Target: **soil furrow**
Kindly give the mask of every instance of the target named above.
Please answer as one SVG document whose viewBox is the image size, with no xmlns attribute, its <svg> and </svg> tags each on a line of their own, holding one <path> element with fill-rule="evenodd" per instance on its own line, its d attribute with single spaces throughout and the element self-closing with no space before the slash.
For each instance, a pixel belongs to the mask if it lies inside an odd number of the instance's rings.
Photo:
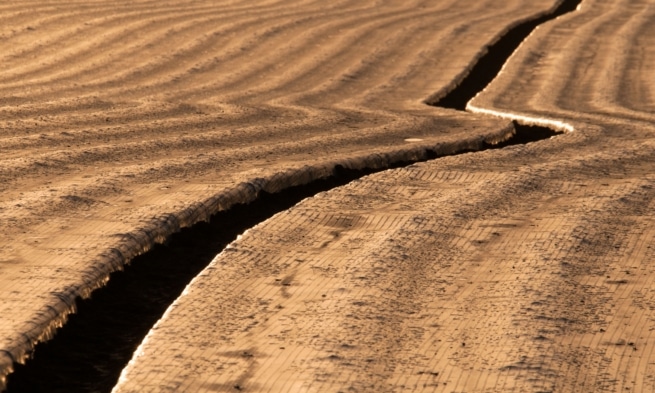
<svg viewBox="0 0 655 393">
<path fill-rule="evenodd" d="M 536 27 L 557 17 L 575 10 L 583 0 L 562 0 L 555 10 L 539 17 L 522 22 L 512 27 L 495 41 L 488 46 L 485 54 L 479 58 L 462 80 L 457 82 L 456 87 L 445 96 L 430 98 L 427 102 L 433 105 L 461 110 L 465 110 L 468 102 L 480 92 L 496 77 L 507 60 L 518 47 Z"/>
<path fill-rule="evenodd" d="M 528 129 L 506 121 L 422 105 L 418 100 L 435 91 L 443 91 L 484 51 L 484 44 L 513 24 L 552 8 L 552 1 L 540 0 L 524 5 L 474 1 L 456 2 L 465 12 L 451 9 L 455 2 L 339 2 L 297 1 L 292 8 L 285 2 L 248 2 L 195 0 L 179 2 L 99 2 L 40 9 L 39 24 L 27 27 L 5 42 L 16 67 L 0 73 L 0 91 L 6 118 L 0 119 L 3 185 L 0 215 L 7 221 L 0 229 L 7 243 L 0 247 L 0 286 L 5 302 L 0 305 L 0 314 L 11 316 L 0 321 L 0 376 L 11 372 L 13 362 L 24 362 L 38 342 L 47 340 L 75 308 L 75 302 L 104 285 L 109 275 L 181 229 L 208 219 L 210 215 L 290 187 L 309 184 L 351 170 L 378 170 L 443 155 L 463 153 L 550 137 L 553 133 L 543 128 Z M 420 75 L 428 76 L 434 62 L 412 59 L 423 54 L 436 55 L 441 51 L 425 47 L 461 48 L 438 61 L 442 74 L 420 84 Z M 118 374 L 94 363 L 101 372 L 90 379 Z M 384 110 L 362 98 L 374 96 L 386 104 Z M 26 20 L 19 18 L 13 28 L 22 29 Z M 411 335 L 412 329 L 402 325 L 399 332 Z M 505 141 L 514 129 L 518 135 L 511 142 Z M 98 19 L 84 26 L 85 18 Z M 411 287 L 401 285 L 403 295 Z"/>
<path fill-rule="evenodd" d="M 95 291 L 92 298 L 77 301 L 77 310 L 54 338 L 36 347 L 34 357 L 24 366 L 18 365 L 8 379 L 7 392 L 69 392 L 110 391 L 118 377 L 144 336 L 193 277 L 206 268 L 210 261 L 241 233 L 272 216 L 317 193 L 343 185 L 368 174 L 425 160 L 438 158 L 437 153 L 428 151 L 424 159 L 406 163 L 396 162 L 379 169 L 351 170 L 337 167 L 333 176 L 314 181 L 304 185 L 288 188 L 273 194 L 261 192 L 251 204 L 232 206 L 229 210 L 214 215 L 206 222 L 202 222 L 169 237 L 166 242 L 137 257 L 121 271 L 113 273 L 104 287 Z M 520 126 L 515 124 L 517 133 L 502 143 L 479 145 L 480 151 L 533 142 L 553 136 L 555 133 L 545 128 Z M 400 329 L 398 338 L 405 334 Z"/>
</svg>

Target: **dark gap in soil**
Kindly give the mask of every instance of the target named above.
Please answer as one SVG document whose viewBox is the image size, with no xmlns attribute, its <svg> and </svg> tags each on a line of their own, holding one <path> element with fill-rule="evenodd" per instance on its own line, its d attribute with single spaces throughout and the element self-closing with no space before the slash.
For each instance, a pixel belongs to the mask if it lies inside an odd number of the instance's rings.
<svg viewBox="0 0 655 393">
<path fill-rule="evenodd" d="M 549 138 L 553 136 L 561 134 L 562 132 L 555 131 L 547 127 L 538 126 L 522 125 L 514 121 L 513 124 L 516 132 L 514 136 L 508 140 L 494 145 L 487 145 L 486 147 L 494 149 L 502 148 L 507 146 L 519 144 L 525 144 Z"/>
<path fill-rule="evenodd" d="M 520 24 L 514 27 L 495 43 L 487 48 L 488 52 L 481 57 L 461 83 L 456 88 L 439 100 L 430 105 L 460 110 L 465 110 L 467 104 L 477 93 L 481 91 L 496 77 L 507 60 L 526 37 L 539 25 L 564 14 L 575 10 L 582 0 L 564 0 L 553 13 Z"/>
<path fill-rule="evenodd" d="M 291 188 L 277 194 L 261 193 L 256 201 L 246 205 L 237 205 L 226 211 L 217 213 L 207 222 L 202 222 L 172 235 L 165 244 L 156 245 L 149 251 L 135 258 L 124 270 L 112 273 L 107 285 L 93 292 L 90 298 L 77 300 L 78 312 L 69 316 L 68 322 L 58 330 L 52 340 L 36 345 L 33 358 L 24 365 L 15 364 L 15 372 L 9 375 L 7 381 L 7 392 L 109 392 L 116 383 L 121 372 L 146 334 L 167 308 L 180 294 L 188 283 L 219 253 L 241 233 L 277 213 L 291 207 L 302 199 L 322 191 L 342 185 L 367 173 L 339 168 L 336 175 L 330 178 L 315 181 L 308 185 Z"/>
<path fill-rule="evenodd" d="M 135 258 L 124 270 L 113 273 L 106 286 L 94 291 L 90 298 L 77 300 L 78 309 L 51 340 L 37 345 L 33 356 L 25 365 L 15 364 L 15 371 L 7 377 L 7 393 L 39 393 L 52 392 L 71 393 L 110 392 L 136 349 L 150 329 L 191 280 L 218 254 L 241 233 L 281 211 L 286 210 L 305 198 L 342 185 L 371 173 L 409 165 L 414 162 L 398 162 L 387 168 L 379 169 L 353 170 L 337 166 L 332 177 L 314 181 L 306 185 L 293 187 L 276 194 L 261 192 L 257 200 L 247 205 L 237 205 L 226 211 L 217 213 L 207 222 L 202 222 L 172 235 L 165 244 L 156 245 L 148 252 Z M 522 144 L 552 136 L 554 132 L 547 128 L 521 126 L 515 123 L 516 135 L 507 141 L 495 145 L 487 144 L 480 150 L 496 149 L 515 144 Z M 424 161 L 439 158 L 435 151 L 429 150 Z"/>
<path fill-rule="evenodd" d="M 172 235 L 165 244 L 155 246 L 148 252 L 134 259 L 124 270 L 112 274 L 107 285 L 93 292 L 92 297 L 77 300 L 77 311 L 50 341 L 38 344 L 31 359 L 25 365 L 15 364 L 15 371 L 7 377 L 7 393 L 45 393 L 110 392 L 115 385 L 121 372 L 148 331 L 194 277 L 239 234 L 277 213 L 291 207 L 302 199 L 345 184 L 368 174 L 409 165 L 414 162 L 398 162 L 386 168 L 379 169 L 353 170 L 337 166 L 332 177 L 318 180 L 274 194 L 262 192 L 257 200 L 249 204 L 234 206 L 228 211 L 215 214 L 209 222 L 199 223 Z M 539 24 L 575 9 L 582 0 L 564 0 L 554 13 L 517 26 L 490 48 L 459 86 L 433 105 L 463 110 L 467 102 L 496 76 L 507 59 L 525 37 Z M 546 139 L 559 133 L 545 127 L 520 125 L 515 122 L 516 135 L 507 141 L 495 145 L 487 144 L 480 150 L 494 149 Z M 428 151 L 427 160 L 441 157 L 433 151 Z"/>
</svg>

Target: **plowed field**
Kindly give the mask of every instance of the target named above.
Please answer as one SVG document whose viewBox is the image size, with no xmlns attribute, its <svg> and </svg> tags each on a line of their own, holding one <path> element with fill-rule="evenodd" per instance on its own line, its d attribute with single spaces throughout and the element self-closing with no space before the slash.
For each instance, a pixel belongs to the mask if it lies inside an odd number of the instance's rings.
<svg viewBox="0 0 655 393">
<path fill-rule="evenodd" d="M 249 231 L 196 279 L 149 337 L 125 373 L 117 391 L 468 391 L 649 391 L 655 389 L 652 365 L 652 277 L 655 168 L 652 28 L 655 8 L 649 1 L 587 0 L 577 11 L 540 26 L 516 51 L 494 82 L 469 103 L 468 112 L 431 107 L 463 80 L 488 47 L 520 22 L 552 12 L 558 1 L 332 1 L 134 1 L 78 2 L 18 0 L 0 6 L 0 261 L 0 375 L 5 375 L 74 311 L 74 299 L 104 284 L 108 275 L 174 232 L 233 205 L 254 200 L 260 190 L 272 192 L 333 174 L 336 167 L 380 168 L 437 154 L 474 151 L 512 136 L 512 120 L 557 127 L 570 133 L 537 143 L 449 157 L 369 177 L 311 199 Z"/>
</svg>

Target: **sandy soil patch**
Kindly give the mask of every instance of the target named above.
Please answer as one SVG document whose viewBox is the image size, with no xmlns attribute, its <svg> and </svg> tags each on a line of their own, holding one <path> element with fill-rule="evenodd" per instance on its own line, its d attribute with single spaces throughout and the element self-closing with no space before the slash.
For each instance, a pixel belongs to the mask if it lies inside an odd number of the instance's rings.
<svg viewBox="0 0 655 393">
<path fill-rule="evenodd" d="M 585 1 L 579 11 L 540 27 L 516 53 L 499 78 L 473 102 L 471 106 L 514 116 L 568 122 L 576 132 L 532 144 L 450 157 L 374 175 L 310 199 L 247 232 L 196 279 L 151 332 L 124 373 L 116 392 L 168 389 L 218 391 L 398 391 L 596 392 L 649 391 L 655 389 L 653 362 L 653 244 L 655 240 L 655 151 L 651 88 L 654 57 L 649 45 L 654 14 L 650 1 Z"/>
<path fill-rule="evenodd" d="M 48 338 L 74 308 L 74 298 L 86 295 L 135 255 L 142 252 L 171 233 L 235 202 L 254 197 L 259 186 L 272 190 L 325 175 L 337 164 L 346 166 L 381 165 L 397 159 L 420 158 L 427 148 L 450 150 L 467 149 L 489 139 L 502 139 L 510 131 L 507 121 L 428 107 L 421 101 L 451 89 L 490 42 L 507 30 L 509 24 L 551 8 L 553 1 L 512 2 L 478 1 L 454 2 L 337 1 L 328 4 L 313 2 L 235 1 L 129 1 L 100 2 L 16 1 L 0 5 L 0 232 L 0 316 L 0 376 L 10 372 L 12 361 L 23 361 L 35 343 Z M 424 139 L 420 144 L 404 141 L 411 138 Z"/>
</svg>

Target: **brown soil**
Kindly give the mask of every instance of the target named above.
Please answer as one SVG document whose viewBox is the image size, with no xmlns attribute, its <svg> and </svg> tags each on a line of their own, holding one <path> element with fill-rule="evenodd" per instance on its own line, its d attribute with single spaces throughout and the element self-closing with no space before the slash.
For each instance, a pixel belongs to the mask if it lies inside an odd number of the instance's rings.
<svg viewBox="0 0 655 393">
<path fill-rule="evenodd" d="M 374 176 L 310 200 L 247 233 L 197 279 L 142 347 L 117 391 L 159 391 L 170 388 L 213 391 L 393 390 L 468 391 L 645 391 L 653 388 L 650 332 L 654 178 L 652 47 L 653 8 L 647 1 L 586 1 L 581 11 L 540 27 L 514 56 L 497 81 L 472 103 L 471 109 L 575 126 L 573 133 L 535 144 L 459 156 Z M 74 299 L 103 284 L 107 275 L 170 234 L 232 204 L 252 200 L 260 189 L 274 191 L 330 174 L 335 166 L 377 167 L 426 155 L 426 149 L 452 152 L 479 148 L 483 141 L 501 141 L 512 131 L 507 119 L 430 107 L 421 101 L 438 99 L 452 89 L 489 44 L 519 21 L 552 9 L 556 1 L 507 2 L 491 1 L 294 1 L 138 1 L 76 2 L 19 0 L 0 6 L 0 237 L 0 376 L 10 372 L 12 362 L 25 359 L 35 342 L 46 339 L 74 308 Z"/>
</svg>

